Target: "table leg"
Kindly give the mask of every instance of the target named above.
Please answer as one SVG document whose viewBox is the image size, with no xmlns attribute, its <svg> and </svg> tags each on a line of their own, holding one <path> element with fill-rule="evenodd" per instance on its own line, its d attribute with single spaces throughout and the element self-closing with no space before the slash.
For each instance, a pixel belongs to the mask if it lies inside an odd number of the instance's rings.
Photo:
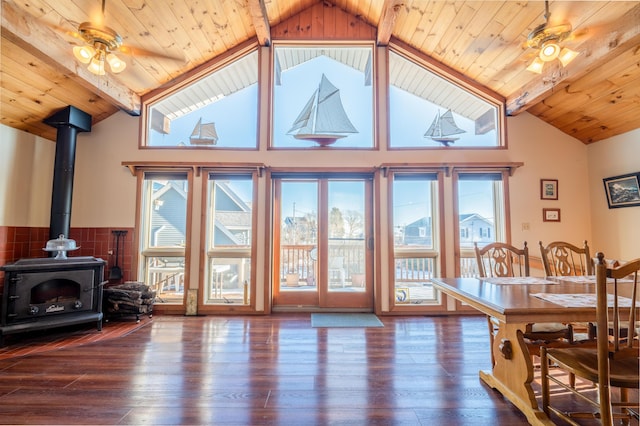
<svg viewBox="0 0 640 426">
<path fill-rule="evenodd" d="M 553 423 L 538 406 L 531 384 L 534 375 L 533 363 L 523 337 L 522 332 L 527 324 L 506 324 L 501 322 L 493 343 L 492 351 L 495 362 L 492 371 L 480 371 L 480 378 L 488 385 L 497 390 L 523 412 L 531 425 L 553 425 Z"/>
</svg>

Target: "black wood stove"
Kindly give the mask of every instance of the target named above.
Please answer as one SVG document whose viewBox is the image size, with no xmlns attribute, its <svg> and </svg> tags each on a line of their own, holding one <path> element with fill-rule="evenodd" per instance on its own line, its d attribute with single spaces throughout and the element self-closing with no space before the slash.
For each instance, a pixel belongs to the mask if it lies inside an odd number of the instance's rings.
<svg viewBox="0 0 640 426">
<path fill-rule="evenodd" d="M 4 335 L 96 321 L 99 331 L 102 327 L 102 291 L 105 261 L 94 257 L 70 257 L 68 258 L 43 258 L 21 259 L 14 263 L 1 266 L 0 270 L 5 271 L 5 275 L 0 322 L 0 346 Z"/>
<path fill-rule="evenodd" d="M 52 254 L 57 253 L 57 257 L 21 259 L 14 263 L 0 267 L 5 273 L 5 277 L 0 318 L 0 346 L 4 335 L 14 333 L 96 321 L 99 331 L 102 326 L 102 289 L 105 261 L 94 257 L 75 257 L 67 258 L 66 251 L 76 249 L 75 241 L 66 239 L 69 234 L 71 213 L 76 145 L 78 132 L 90 132 L 92 119 L 90 115 L 72 106 L 68 106 L 56 112 L 46 119 L 44 123 L 57 128 L 57 133 L 50 220 L 50 240 L 44 249 Z"/>
</svg>

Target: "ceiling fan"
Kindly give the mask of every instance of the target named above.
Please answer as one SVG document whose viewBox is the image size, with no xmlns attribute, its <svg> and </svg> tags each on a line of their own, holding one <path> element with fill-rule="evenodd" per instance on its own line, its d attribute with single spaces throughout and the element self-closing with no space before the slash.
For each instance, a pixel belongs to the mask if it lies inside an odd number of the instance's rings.
<svg viewBox="0 0 640 426">
<path fill-rule="evenodd" d="M 576 52 L 566 47 L 561 47 L 560 43 L 570 37 L 572 33 L 572 27 L 570 23 L 564 23 L 557 25 L 551 25 L 549 21 L 550 16 L 548 0 L 545 0 L 545 22 L 537 27 L 529 34 L 525 46 L 539 50 L 538 54 L 533 61 L 527 68 L 528 71 L 540 74 L 542 71 L 545 63 L 558 59 L 563 67 L 567 66 L 570 62 L 578 56 L 580 52 Z"/>
<path fill-rule="evenodd" d="M 109 69 L 116 74 L 122 72 L 126 67 L 126 63 L 113 52 L 120 52 L 128 55 L 141 56 L 149 56 L 179 60 L 184 59 L 173 56 L 170 56 L 159 53 L 124 45 L 122 37 L 113 29 L 100 23 L 84 22 L 78 25 L 77 31 L 70 34 L 83 41 L 83 45 L 73 47 L 73 53 L 77 60 L 84 64 L 88 64 L 87 69 L 92 73 L 98 75 L 105 75 L 105 62 L 109 65 Z M 102 15 L 104 18 L 105 6 L 106 0 L 102 0 Z"/>
</svg>

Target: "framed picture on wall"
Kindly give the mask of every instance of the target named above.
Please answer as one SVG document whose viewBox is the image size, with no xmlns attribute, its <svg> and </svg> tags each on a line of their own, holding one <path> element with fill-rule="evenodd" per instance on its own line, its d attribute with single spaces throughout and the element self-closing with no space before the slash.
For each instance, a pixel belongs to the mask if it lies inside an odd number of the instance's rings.
<svg viewBox="0 0 640 426">
<path fill-rule="evenodd" d="M 640 188 L 639 184 L 640 176 L 640 172 L 639 172 L 602 179 L 603 180 L 609 208 L 640 206 Z"/>
<path fill-rule="evenodd" d="M 560 222 L 561 215 L 560 210 L 561 209 L 555 208 L 544 208 L 543 211 L 543 221 L 546 222 Z"/>
<path fill-rule="evenodd" d="M 540 198 L 543 200 L 558 200 L 558 179 L 540 179 Z"/>
</svg>

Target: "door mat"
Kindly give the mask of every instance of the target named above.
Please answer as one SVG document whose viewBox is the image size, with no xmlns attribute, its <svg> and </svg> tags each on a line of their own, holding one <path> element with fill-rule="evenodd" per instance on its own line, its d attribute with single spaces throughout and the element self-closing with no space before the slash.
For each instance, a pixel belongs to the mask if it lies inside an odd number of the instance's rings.
<svg viewBox="0 0 640 426">
<path fill-rule="evenodd" d="M 311 315 L 312 327 L 320 328 L 329 327 L 341 327 L 345 328 L 350 327 L 385 327 L 375 314 L 361 313 L 315 313 Z"/>
</svg>

